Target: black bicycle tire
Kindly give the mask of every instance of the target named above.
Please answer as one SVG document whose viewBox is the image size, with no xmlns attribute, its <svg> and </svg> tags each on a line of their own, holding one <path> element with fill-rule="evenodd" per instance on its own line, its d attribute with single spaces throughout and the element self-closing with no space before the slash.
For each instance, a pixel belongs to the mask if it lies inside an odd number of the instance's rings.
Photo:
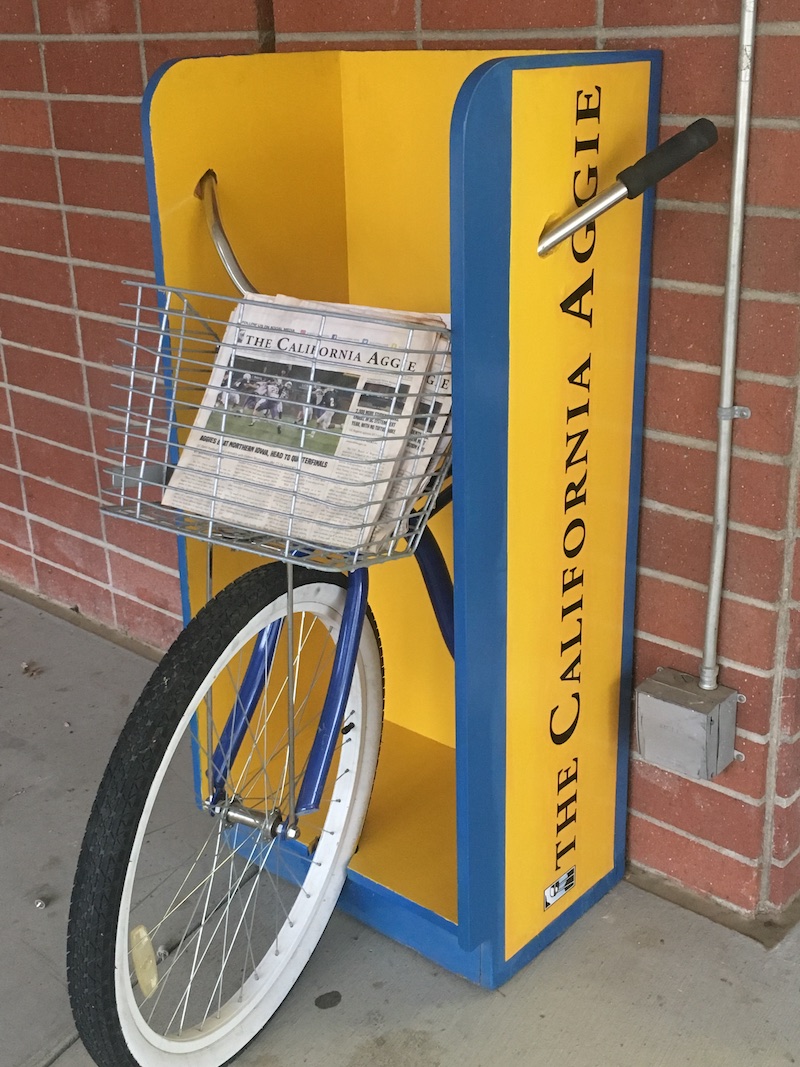
<svg viewBox="0 0 800 1067">
<path fill-rule="evenodd" d="M 240 632 L 258 609 L 286 592 L 285 567 L 269 563 L 241 576 L 205 605 L 167 651 L 136 702 L 121 733 L 100 784 L 87 826 L 79 855 L 70 906 L 67 940 L 67 969 L 68 991 L 75 1025 L 87 1051 L 100 1067 L 141 1067 L 128 1048 L 118 1018 L 114 982 L 116 926 L 126 871 L 146 796 L 185 707 L 201 683 L 209 666 L 223 654 L 232 634 Z M 346 587 L 346 579 L 342 574 L 309 570 L 294 566 L 294 587 L 320 582 Z M 377 626 L 370 610 L 366 609 L 379 654 L 382 688 L 384 684 L 382 651 Z M 218 1067 L 239 1057 L 243 1047 Z"/>
</svg>

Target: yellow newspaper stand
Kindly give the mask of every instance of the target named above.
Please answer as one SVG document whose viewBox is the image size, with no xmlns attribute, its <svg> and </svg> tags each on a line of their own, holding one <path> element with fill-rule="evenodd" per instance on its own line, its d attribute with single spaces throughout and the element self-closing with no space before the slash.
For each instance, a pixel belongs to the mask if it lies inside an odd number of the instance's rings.
<svg viewBox="0 0 800 1067">
<path fill-rule="evenodd" d="M 630 671 L 645 326 L 652 201 L 626 201 L 542 260 L 535 249 L 544 223 L 588 199 L 656 142 L 659 59 L 653 52 L 553 54 L 465 52 L 259 54 L 180 61 L 160 69 L 148 89 L 143 111 L 157 277 L 161 284 L 208 293 L 234 293 L 208 236 L 195 186 L 207 169 L 215 170 L 226 230 L 248 276 L 262 292 L 453 314 L 454 412 L 454 508 L 437 515 L 432 528 L 453 565 L 457 655 L 449 657 L 413 558 L 373 568 L 370 598 L 382 639 L 386 673 L 386 722 L 377 779 L 365 830 L 342 899 L 342 907 L 389 935 L 484 986 L 496 987 L 568 926 L 622 876 L 624 862 Z M 194 614 L 212 593 L 263 560 L 242 552 L 190 542 L 182 545 L 185 613 Z"/>
</svg>

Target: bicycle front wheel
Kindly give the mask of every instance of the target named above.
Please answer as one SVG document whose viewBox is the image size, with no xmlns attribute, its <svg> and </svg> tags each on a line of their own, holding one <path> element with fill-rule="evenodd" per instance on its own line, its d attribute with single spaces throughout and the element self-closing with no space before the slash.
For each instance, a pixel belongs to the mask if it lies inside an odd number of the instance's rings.
<svg viewBox="0 0 800 1067">
<path fill-rule="evenodd" d="M 98 1067 L 217 1067 L 230 1061 L 266 1024 L 295 982 L 330 919 L 363 824 L 376 767 L 382 722 L 383 678 L 379 639 L 371 614 L 365 622 L 344 722 L 319 811 L 299 817 L 296 837 L 286 834 L 291 792 L 300 782 L 322 709 L 342 620 L 346 583 L 342 576 L 294 569 L 292 627 L 287 626 L 287 569 L 272 563 L 244 575 L 212 600 L 180 635 L 147 684 L 123 730 L 101 784 L 82 844 L 72 897 L 68 935 L 68 988 L 78 1032 Z M 250 700 L 244 739 L 225 753 L 228 723 Z M 260 675 L 255 698 L 241 696 L 242 686 L 253 686 L 254 669 Z"/>
</svg>

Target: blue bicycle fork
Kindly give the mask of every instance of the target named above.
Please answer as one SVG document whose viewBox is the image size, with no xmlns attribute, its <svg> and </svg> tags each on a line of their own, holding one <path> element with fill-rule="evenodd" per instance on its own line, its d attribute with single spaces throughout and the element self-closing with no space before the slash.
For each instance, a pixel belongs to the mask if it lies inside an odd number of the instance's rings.
<svg viewBox="0 0 800 1067">
<path fill-rule="evenodd" d="M 368 569 L 362 568 L 349 573 L 342 623 L 327 691 L 319 722 L 295 804 L 295 817 L 318 810 L 332 761 L 337 739 L 342 728 L 346 704 L 350 693 L 366 610 L 368 589 Z M 263 693 L 265 681 L 271 668 L 284 620 L 272 623 L 258 634 L 236 702 L 228 717 L 211 759 L 211 809 L 215 808 L 225 797 L 225 785 Z M 443 556 L 432 533 L 426 527 L 415 554 L 445 643 L 452 655 L 454 639 L 453 587 Z"/>
<path fill-rule="evenodd" d="M 295 806 L 296 816 L 318 810 L 335 748 L 336 740 L 342 727 L 346 703 L 350 692 L 366 609 L 368 588 L 368 573 L 365 568 L 351 572 L 348 582 L 341 629 L 338 639 L 327 693 Z M 226 782 L 262 696 L 266 679 L 271 668 L 284 620 L 272 623 L 258 634 L 235 704 L 228 717 L 211 759 L 210 806 L 212 810 L 224 799 Z"/>
</svg>

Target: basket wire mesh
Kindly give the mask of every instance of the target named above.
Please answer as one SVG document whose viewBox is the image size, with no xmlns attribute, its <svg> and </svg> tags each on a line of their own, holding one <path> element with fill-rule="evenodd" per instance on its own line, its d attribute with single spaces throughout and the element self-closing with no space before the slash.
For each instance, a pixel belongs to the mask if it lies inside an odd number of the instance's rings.
<svg viewBox="0 0 800 1067">
<path fill-rule="evenodd" d="M 125 403 L 113 409 L 120 415 L 103 493 L 104 512 L 206 541 L 323 569 L 349 570 L 414 553 L 450 468 L 451 383 L 448 330 L 413 320 L 401 324 L 343 306 L 282 303 L 290 298 L 246 297 L 230 315 L 231 298 L 152 285 L 137 285 L 124 340 L 131 358 L 119 371 Z"/>
</svg>

